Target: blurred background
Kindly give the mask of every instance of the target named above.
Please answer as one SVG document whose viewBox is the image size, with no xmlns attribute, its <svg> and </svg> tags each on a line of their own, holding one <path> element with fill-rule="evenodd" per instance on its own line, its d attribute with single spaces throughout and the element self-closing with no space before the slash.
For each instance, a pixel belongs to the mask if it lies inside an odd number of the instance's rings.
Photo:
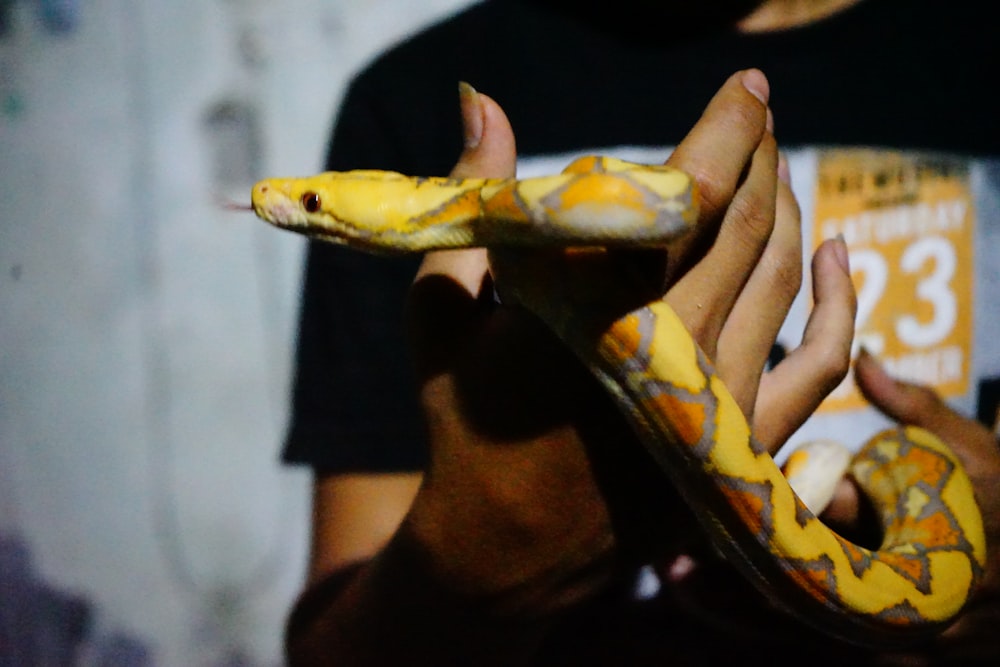
<svg viewBox="0 0 1000 667">
<path fill-rule="evenodd" d="M 461 0 L 0 0 L 0 665 L 279 666 L 284 616 L 301 584 L 307 546 L 308 473 L 279 464 L 295 333 L 302 239 L 266 227 L 249 213 L 224 210 L 221 201 L 248 202 L 250 184 L 261 176 L 304 174 L 320 169 L 335 112 L 348 78 L 379 50 L 469 2 Z"/>
</svg>

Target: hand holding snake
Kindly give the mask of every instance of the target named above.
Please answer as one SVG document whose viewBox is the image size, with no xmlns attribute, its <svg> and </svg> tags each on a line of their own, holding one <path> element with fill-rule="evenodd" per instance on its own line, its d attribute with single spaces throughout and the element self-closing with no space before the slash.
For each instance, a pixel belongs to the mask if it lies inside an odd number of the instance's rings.
<svg viewBox="0 0 1000 667">
<path fill-rule="evenodd" d="M 806 348 L 776 369 L 770 400 L 760 404 L 755 394 L 766 353 L 791 300 L 785 266 L 798 252 L 797 212 L 787 187 L 775 180 L 777 152 L 764 122 L 765 104 L 732 104 L 732 96 L 767 95 L 758 75 L 744 73 L 726 85 L 670 161 L 695 176 L 700 188 L 702 231 L 668 245 L 672 266 L 691 266 L 685 273 L 670 273 L 672 286 L 661 301 L 616 253 L 509 250 L 496 241 L 492 259 L 501 295 L 533 310 L 582 357 L 612 392 L 651 454 L 680 488 L 695 511 L 705 513 L 708 532 L 752 580 L 798 614 L 846 638 L 881 641 L 944 624 L 960 608 L 985 557 L 972 492 L 952 460 L 946 480 L 960 489 L 937 497 L 959 524 L 950 527 L 962 542 L 944 569 L 910 575 L 894 557 L 858 550 L 825 530 L 799 506 L 774 471 L 765 447 L 748 438 L 745 417 L 776 446 L 811 412 L 822 393 L 802 394 L 802 384 L 830 386 L 846 364 L 845 335 L 836 326 L 837 296 L 822 299 L 806 334 L 807 347 L 840 346 L 843 361 L 829 368 Z M 512 422 L 484 420 L 469 409 L 484 386 L 479 403 L 497 409 L 489 381 L 463 385 L 463 373 L 510 372 L 495 360 L 511 348 L 497 345 L 514 331 L 531 329 L 520 312 L 502 307 L 485 312 L 479 298 L 485 276 L 481 253 L 455 257 L 429 256 L 415 290 L 415 304 L 450 304 L 435 314 L 460 313 L 458 317 L 416 323 L 415 340 L 425 349 L 423 398 L 435 447 L 432 466 L 406 526 L 436 553 L 436 567 L 459 588 L 491 593 L 517 591 L 512 605 L 531 605 L 531 596 L 572 598 L 583 573 L 601 574 L 594 566 L 614 547 L 609 519 L 580 445 L 589 412 L 548 397 L 533 425 L 511 410 Z M 514 146 L 496 148 L 511 136 L 490 103 L 482 102 L 480 143 L 466 164 L 480 176 L 510 176 Z M 846 274 L 836 275 L 836 247 L 831 243 L 816 256 L 818 283 L 842 294 Z M 732 109 L 756 108 L 753 114 L 732 114 L 734 140 L 723 141 L 725 153 L 705 128 Z M 469 542 L 486 516 L 493 521 L 492 543 Z M 946 587 L 949 574 L 957 575 L 949 597 L 926 604 L 913 602 Z M 504 562 L 491 568 L 467 555 L 503 553 Z M 916 450 L 935 452 L 938 444 L 913 431 Z M 661 353 L 679 374 L 657 378 Z M 304 193 L 290 200 L 310 210 L 321 204 Z M 699 253 L 715 222 L 720 228 L 705 253 Z M 309 225 L 303 231 L 324 236 L 330 230 Z M 709 421 L 683 421 L 694 409 Z M 886 601 L 887 581 L 901 597 Z M 685 355 L 664 351 L 676 345 L 689 350 Z M 775 310 L 759 309 L 767 294 Z M 305 190 L 314 197 L 319 188 L 310 181 Z M 882 439 L 882 451 L 901 447 Z M 288 222 L 287 209 L 271 220 Z M 257 206 L 264 218 L 275 211 Z"/>
</svg>

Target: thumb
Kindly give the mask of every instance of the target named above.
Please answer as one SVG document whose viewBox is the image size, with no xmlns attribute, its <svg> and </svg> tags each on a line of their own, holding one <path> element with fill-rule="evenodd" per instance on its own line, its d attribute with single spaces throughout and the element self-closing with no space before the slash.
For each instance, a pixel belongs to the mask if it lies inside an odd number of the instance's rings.
<svg viewBox="0 0 1000 667">
<path fill-rule="evenodd" d="M 1000 471 L 1000 458 L 997 454 L 997 440 L 995 434 L 977 421 L 966 417 L 952 409 L 932 390 L 926 387 L 893 379 L 871 355 L 862 350 L 855 365 L 855 375 L 860 390 L 867 399 L 887 416 L 902 424 L 916 426 L 926 429 L 946 442 L 959 457 L 976 484 L 993 489 L 997 488 Z M 995 498 L 995 493 L 991 491 L 990 496 Z"/>
<path fill-rule="evenodd" d="M 948 407 L 934 391 L 924 386 L 901 381 L 891 377 L 872 355 L 862 348 L 855 363 L 855 377 L 859 389 L 865 398 L 888 417 L 899 423 L 921 427 L 940 435 L 945 433 L 958 422 L 964 422 L 963 418 Z"/>
<path fill-rule="evenodd" d="M 485 249 L 433 251 L 426 255 L 417 273 L 407 306 L 407 324 L 419 376 L 425 377 L 436 374 L 450 365 L 450 361 L 480 322 L 482 311 L 479 298 L 489 270 Z M 516 153 L 513 131 L 505 114 L 495 101 L 463 82 L 458 85 L 465 146 L 450 175 L 454 178 L 507 178 L 515 175 Z"/>
<path fill-rule="evenodd" d="M 895 379 L 884 368 L 866 349 L 861 348 L 854 365 L 854 375 L 859 390 L 868 401 L 888 418 L 901 425 L 922 427 L 947 441 L 959 456 L 963 457 L 962 438 L 954 438 L 969 428 L 966 420 L 948 407 L 936 392 L 927 387 Z M 861 498 L 862 492 L 853 479 L 846 477 L 840 480 L 832 500 L 821 516 L 825 522 L 847 535 L 855 533 L 857 537 L 875 529 L 872 524 L 872 518 L 863 516 Z"/>
<path fill-rule="evenodd" d="M 516 164 L 516 151 L 513 131 L 505 114 L 498 104 L 487 96 L 477 92 L 471 85 L 463 82 L 458 85 L 465 146 L 450 175 L 454 178 L 508 178 L 515 176 Z M 417 275 L 417 281 L 429 275 L 439 275 L 449 278 L 474 296 L 479 293 L 486 270 L 486 252 L 479 249 L 474 251 L 465 250 L 432 252 L 426 256 Z"/>
<path fill-rule="evenodd" d="M 506 115 L 497 103 L 489 97 L 476 91 L 469 83 L 461 82 L 459 86 L 459 98 L 463 127 L 464 149 L 450 175 L 456 178 L 506 178 L 515 176 L 516 156 L 514 135 Z"/>
</svg>

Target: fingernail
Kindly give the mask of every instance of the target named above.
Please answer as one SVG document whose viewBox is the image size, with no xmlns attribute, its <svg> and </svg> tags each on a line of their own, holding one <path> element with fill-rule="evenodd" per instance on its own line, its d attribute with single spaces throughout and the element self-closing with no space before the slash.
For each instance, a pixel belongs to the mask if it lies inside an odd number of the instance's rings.
<svg viewBox="0 0 1000 667">
<path fill-rule="evenodd" d="M 774 120 L 774 116 L 772 111 L 770 107 L 767 107 L 766 112 L 766 123 L 765 125 L 767 132 L 773 135 L 775 127 Z"/>
<path fill-rule="evenodd" d="M 761 71 L 756 69 L 751 69 L 744 72 L 742 76 L 742 82 L 745 88 L 765 105 L 768 103 L 769 93 L 769 85 L 767 79 Z"/>
<path fill-rule="evenodd" d="M 787 185 L 791 185 L 790 181 L 791 177 L 790 171 L 786 155 L 779 150 L 777 170 L 777 175 L 780 180 Z"/>
<path fill-rule="evenodd" d="M 850 266 L 848 249 L 843 234 L 838 234 L 834 240 L 834 253 L 839 265 L 846 274 L 850 276 Z"/>
<path fill-rule="evenodd" d="M 476 148 L 481 142 L 484 124 L 482 104 L 478 92 L 467 82 L 461 81 L 458 86 L 461 112 L 463 123 L 464 144 L 466 148 Z"/>
</svg>

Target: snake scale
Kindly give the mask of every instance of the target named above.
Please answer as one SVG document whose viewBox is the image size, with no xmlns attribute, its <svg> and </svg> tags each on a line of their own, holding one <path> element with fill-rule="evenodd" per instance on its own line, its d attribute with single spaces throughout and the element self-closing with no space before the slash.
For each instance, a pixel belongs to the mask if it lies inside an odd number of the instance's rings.
<svg viewBox="0 0 1000 667">
<path fill-rule="evenodd" d="M 945 627 L 961 610 L 982 573 L 986 550 L 981 517 L 969 480 L 951 449 L 930 433 L 910 426 L 888 430 L 873 437 L 852 460 L 852 474 L 879 509 L 884 540 L 877 550 L 850 543 L 825 525 L 801 503 L 770 455 L 754 439 L 743 413 L 677 315 L 655 295 L 636 305 L 635 287 L 573 269 L 575 262 L 554 260 L 552 249 L 662 246 L 695 226 L 699 202 L 692 177 L 669 167 L 633 164 L 606 157 L 586 157 L 573 162 L 559 175 L 518 180 L 421 178 L 370 170 L 261 181 L 252 188 L 252 207 L 259 217 L 281 228 L 371 252 L 390 253 L 487 246 L 500 295 L 533 311 L 578 355 L 609 392 L 649 452 L 695 512 L 715 545 L 769 598 L 824 632 L 861 644 L 894 645 L 922 639 Z"/>
</svg>

